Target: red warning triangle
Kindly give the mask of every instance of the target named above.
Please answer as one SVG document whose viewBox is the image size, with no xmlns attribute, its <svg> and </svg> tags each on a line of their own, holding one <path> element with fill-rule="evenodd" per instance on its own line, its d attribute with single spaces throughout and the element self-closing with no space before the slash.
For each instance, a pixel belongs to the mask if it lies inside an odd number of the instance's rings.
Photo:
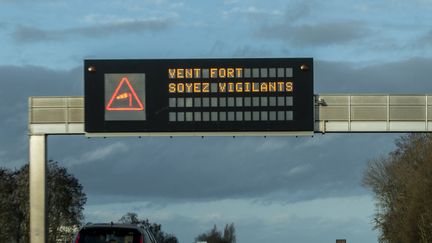
<svg viewBox="0 0 432 243">
<path fill-rule="evenodd" d="M 144 110 L 144 106 L 138 97 L 134 89 L 130 83 L 127 77 L 123 77 L 112 96 L 106 107 L 106 110 L 113 111 L 129 111 L 136 110 L 134 111 Z M 111 107 L 114 105 L 116 107 Z"/>
</svg>

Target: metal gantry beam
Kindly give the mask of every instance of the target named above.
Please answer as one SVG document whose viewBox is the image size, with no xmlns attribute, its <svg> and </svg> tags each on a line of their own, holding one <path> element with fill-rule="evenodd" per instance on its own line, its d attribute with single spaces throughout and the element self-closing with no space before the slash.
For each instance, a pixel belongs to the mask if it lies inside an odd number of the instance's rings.
<svg viewBox="0 0 432 243">
<path fill-rule="evenodd" d="M 364 94 L 318 94 L 314 96 L 315 102 L 315 125 L 314 132 L 318 133 L 383 132 L 432 132 L 432 95 L 417 94 L 413 95 Z M 29 97 L 29 134 L 85 134 L 84 127 L 84 97 Z M 262 135 L 271 136 L 275 136 L 279 133 L 263 134 L 265 133 L 253 133 L 252 135 L 258 136 Z M 176 134 L 159 134 L 161 135 L 176 136 Z M 150 134 L 131 134 L 145 136 Z M 203 134 L 198 133 L 194 135 L 203 136 Z M 211 134 L 205 134 L 205 136 L 211 136 Z M 186 135 L 193 135 L 193 132 Z M 282 134 L 289 135 L 287 132 Z M 185 135 L 180 133 L 179 136 Z"/>
<path fill-rule="evenodd" d="M 61 97 L 29 97 L 29 134 L 36 134 L 59 135 L 62 134 L 66 135 L 69 134 L 84 134 L 84 97 L 74 97 L 65 96 Z"/>
<path fill-rule="evenodd" d="M 375 132 L 385 133 L 388 132 L 432 132 L 432 96 L 428 95 L 394 95 L 368 94 L 360 95 L 330 94 L 329 95 L 321 94 L 315 96 L 315 132 L 329 133 L 333 132 L 344 133 L 362 132 L 360 133 Z"/>
</svg>

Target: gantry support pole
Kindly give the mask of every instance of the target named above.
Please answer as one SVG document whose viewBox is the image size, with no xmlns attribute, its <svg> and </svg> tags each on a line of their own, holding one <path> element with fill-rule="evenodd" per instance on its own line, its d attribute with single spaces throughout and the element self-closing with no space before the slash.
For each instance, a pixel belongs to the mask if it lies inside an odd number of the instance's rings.
<svg viewBox="0 0 432 243">
<path fill-rule="evenodd" d="M 47 135 L 43 134 L 44 135 L 30 135 L 29 138 L 29 175 L 30 209 L 30 243 L 47 243 L 47 222 L 46 215 L 47 206 L 46 183 L 46 170 L 47 166 L 46 159 Z"/>
</svg>

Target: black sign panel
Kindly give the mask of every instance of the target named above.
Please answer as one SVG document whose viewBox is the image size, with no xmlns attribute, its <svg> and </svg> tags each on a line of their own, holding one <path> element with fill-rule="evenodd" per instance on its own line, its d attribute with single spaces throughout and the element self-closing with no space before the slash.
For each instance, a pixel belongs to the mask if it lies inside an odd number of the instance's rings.
<svg viewBox="0 0 432 243">
<path fill-rule="evenodd" d="M 309 58 L 258 58 L 256 59 L 182 59 L 148 60 L 85 60 L 85 132 L 91 133 L 168 133 L 185 132 L 189 133 L 228 132 L 238 133 L 257 132 L 305 132 L 314 130 L 313 105 L 313 60 Z"/>
</svg>

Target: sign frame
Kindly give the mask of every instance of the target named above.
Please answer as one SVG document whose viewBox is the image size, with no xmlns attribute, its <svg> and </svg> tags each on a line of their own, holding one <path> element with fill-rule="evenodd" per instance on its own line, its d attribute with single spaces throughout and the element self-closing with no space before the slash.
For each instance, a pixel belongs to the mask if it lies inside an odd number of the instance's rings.
<svg viewBox="0 0 432 243">
<path fill-rule="evenodd" d="M 233 59 L 133 59 L 124 60 L 89 59 L 84 61 L 85 93 L 85 131 L 87 136 L 262 136 L 313 135 L 314 129 L 313 58 L 235 58 Z M 266 112 L 270 115 L 263 107 L 215 107 L 170 107 L 169 98 L 194 97 L 215 97 L 219 99 L 223 97 L 247 97 L 267 97 L 269 95 L 268 102 L 272 98 L 285 96 L 286 102 L 291 99 L 292 106 L 276 106 L 268 108 L 278 112 L 283 111 L 287 120 L 245 121 L 232 120 L 199 122 L 195 121 L 186 121 L 170 122 L 171 111 L 178 111 L 184 113 L 197 111 L 204 115 L 204 111 L 214 112 L 240 112 L 246 120 L 246 112 L 264 112 L 260 115 L 261 119 Z M 124 119 L 106 120 L 105 110 L 107 97 L 106 84 L 106 76 L 112 74 L 145 74 L 145 97 L 143 101 L 146 114 L 143 120 L 128 120 L 127 115 Z M 201 82 L 231 84 L 253 82 L 255 79 L 258 83 L 283 81 L 288 87 L 288 83 L 293 84 L 293 90 L 289 92 L 245 92 L 237 92 L 213 93 L 209 91 L 205 93 L 170 93 L 170 84 L 178 82 L 190 83 Z M 200 76 L 187 78 L 184 73 L 174 77 L 168 71 L 175 69 L 201 69 Z M 204 76 L 205 69 L 210 71 L 215 68 L 225 69 L 225 78 L 221 72 L 220 77 Z M 281 77 L 276 76 L 270 77 L 270 71 L 286 68 L 285 76 Z M 230 68 L 234 70 L 238 68 L 242 68 L 241 77 L 236 74 L 227 78 L 227 72 Z M 253 77 L 252 71 L 259 70 L 259 77 Z M 251 70 L 250 77 L 246 77 L 246 68 Z M 261 77 L 265 70 L 267 77 Z M 291 114 L 292 119 L 288 120 Z"/>
</svg>

